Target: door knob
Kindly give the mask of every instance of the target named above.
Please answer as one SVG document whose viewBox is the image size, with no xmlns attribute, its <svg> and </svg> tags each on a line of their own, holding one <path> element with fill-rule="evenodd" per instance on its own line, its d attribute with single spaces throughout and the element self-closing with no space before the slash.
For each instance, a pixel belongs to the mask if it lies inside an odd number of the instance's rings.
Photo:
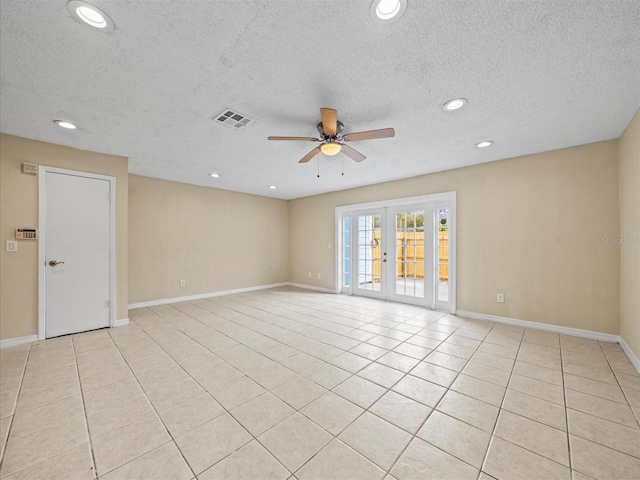
<svg viewBox="0 0 640 480">
<path fill-rule="evenodd" d="M 64 264 L 64 261 L 57 261 L 53 260 L 49 262 L 49 265 L 53 267 L 54 266 L 58 265 L 59 264 Z"/>
</svg>

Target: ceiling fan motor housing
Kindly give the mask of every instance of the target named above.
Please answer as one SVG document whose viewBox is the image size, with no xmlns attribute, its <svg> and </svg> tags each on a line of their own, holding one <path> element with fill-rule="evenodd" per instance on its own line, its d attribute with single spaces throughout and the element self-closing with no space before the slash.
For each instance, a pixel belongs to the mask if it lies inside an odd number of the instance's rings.
<svg viewBox="0 0 640 480">
<path fill-rule="evenodd" d="M 317 123 L 317 129 L 319 133 L 323 140 L 326 140 L 340 136 L 344 128 L 344 126 L 341 121 L 337 121 L 336 135 L 330 135 L 325 133 L 324 131 L 322 122 Z"/>
</svg>

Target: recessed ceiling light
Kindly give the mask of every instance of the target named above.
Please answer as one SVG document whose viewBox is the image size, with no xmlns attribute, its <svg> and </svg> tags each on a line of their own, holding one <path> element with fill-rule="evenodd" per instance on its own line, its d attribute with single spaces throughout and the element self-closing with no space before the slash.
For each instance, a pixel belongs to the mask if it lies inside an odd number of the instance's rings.
<svg viewBox="0 0 640 480">
<path fill-rule="evenodd" d="M 458 99 L 453 99 L 449 101 L 444 104 L 443 109 L 445 111 L 454 111 L 459 109 L 463 107 L 467 104 L 467 100 L 463 98 L 456 98 Z"/>
<path fill-rule="evenodd" d="M 267 188 L 271 189 L 275 189 L 278 188 L 274 185 L 271 185 Z"/>
<path fill-rule="evenodd" d="M 374 21 L 388 23 L 397 20 L 403 13 L 406 7 L 406 0 L 374 0 L 371 5 L 370 10 L 370 14 Z"/>
<path fill-rule="evenodd" d="M 98 29 L 105 33 L 113 31 L 114 27 L 114 22 L 107 14 L 100 9 L 84 1 L 78 0 L 72 0 L 67 3 L 67 8 L 72 15 L 76 20 Z"/>
<path fill-rule="evenodd" d="M 59 126 L 66 129 L 70 129 L 73 130 L 77 128 L 78 127 L 74 124 L 66 121 L 59 120 L 55 120 L 54 123 Z"/>
<path fill-rule="evenodd" d="M 210 173 L 209 175 L 214 178 L 219 178 L 220 176 L 220 174 L 216 173 Z"/>
<path fill-rule="evenodd" d="M 491 141 L 483 141 L 481 142 L 476 144 L 476 147 L 481 148 L 485 148 L 491 146 L 495 142 Z"/>
</svg>

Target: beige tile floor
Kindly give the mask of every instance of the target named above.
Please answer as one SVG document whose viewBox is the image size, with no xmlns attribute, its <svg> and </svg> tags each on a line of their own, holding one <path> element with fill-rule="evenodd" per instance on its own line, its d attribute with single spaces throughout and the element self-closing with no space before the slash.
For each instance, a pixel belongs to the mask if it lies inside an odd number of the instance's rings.
<svg viewBox="0 0 640 480">
<path fill-rule="evenodd" d="M 131 325 L 63 337 L 0 350 L 0 477 L 8 479 L 290 479 L 572 479 L 636 479 L 640 477 L 640 377 L 618 345 L 452 316 L 404 305 L 283 288 L 129 311 Z"/>
</svg>

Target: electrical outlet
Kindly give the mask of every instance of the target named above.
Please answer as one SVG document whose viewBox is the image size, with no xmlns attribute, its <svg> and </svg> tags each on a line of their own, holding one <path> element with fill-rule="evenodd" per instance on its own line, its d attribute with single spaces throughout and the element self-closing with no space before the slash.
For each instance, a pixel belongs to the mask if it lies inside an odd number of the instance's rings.
<svg viewBox="0 0 640 480">
<path fill-rule="evenodd" d="M 186 285 L 186 281 L 184 280 L 180 280 L 180 287 L 185 287 Z"/>
<path fill-rule="evenodd" d="M 328 249 L 331 249 L 332 244 L 330 243 L 328 243 Z"/>
<path fill-rule="evenodd" d="M 497 302 L 500 303 L 504 303 L 505 301 L 505 295 L 502 293 L 498 293 L 497 296 Z"/>
<path fill-rule="evenodd" d="M 310 272 L 308 272 L 308 277 L 311 278 L 312 277 L 312 273 Z"/>
<path fill-rule="evenodd" d="M 18 242 L 16 241 L 8 241 L 10 240 L 6 241 L 6 251 L 9 252 L 17 252 L 18 250 Z"/>
<path fill-rule="evenodd" d="M 318 280 L 319 279 L 321 279 L 321 275 L 319 272 L 317 275 Z"/>
</svg>

